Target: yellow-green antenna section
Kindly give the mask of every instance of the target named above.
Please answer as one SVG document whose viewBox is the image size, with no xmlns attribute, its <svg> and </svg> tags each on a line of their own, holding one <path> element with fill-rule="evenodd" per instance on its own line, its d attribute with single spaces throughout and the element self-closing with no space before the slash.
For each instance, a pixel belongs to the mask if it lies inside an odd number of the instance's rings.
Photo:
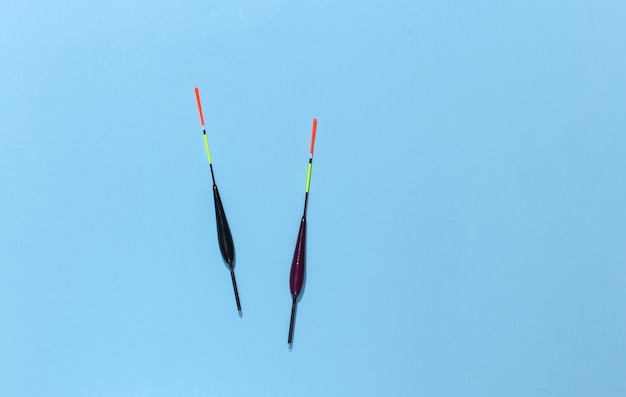
<svg viewBox="0 0 626 397">
<path fill-rule="evenodd" d="M 210 150 L 207 136 L 205 130 L 203 135 L 205 146 L 209 164 L 212 164 L 212 162 Z M 204 129 L 204 124 L 203 126 L 203 131 Z"/>
<path fill-rule="evenodd" d="M 310 192 L 309 191 L 311 176 L 312 164 L 313 163 L 309 162 L 308 167 L 307 177 L 306 186 L 306 193 Z"/>
</svg>

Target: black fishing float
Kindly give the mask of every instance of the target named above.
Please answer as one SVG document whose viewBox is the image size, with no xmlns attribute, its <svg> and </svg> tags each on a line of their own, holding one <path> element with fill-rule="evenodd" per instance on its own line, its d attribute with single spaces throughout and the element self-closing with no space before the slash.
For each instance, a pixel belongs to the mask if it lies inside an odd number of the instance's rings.
<svg viewBox="0 0 626 397">
<path fill-rule="evenodd" d="M 293 339 L 293 335 L 297 303 L 298 297 L 301 292 L 305 276 L 306 229 L 307 223 L 306 218 L 312 167 L 313 156 L 316 133 L 317 120 L 313 119 L 311 140 L 305 193 L 304 210 L 301 220 L 290 272 L 290 289 L 292 297 L 292 305 L 288 339 L 288 345 L 291 349 Z"/>
<path fill-rule="evenodd" d="M 242 311 L 239 296 L 234 270 L 235 266 L 235 250 L 232 236 L 216 183 L 212 163 L 211 155 L 204 121 L 199 91 L 196 86 L 195 92 L 203 133 L 204 142 L 210 168 L 213 185 L 213 190 L 217 229 L 218 241 L 221 254 L 223 259 L 230 271 L 235 297 L 237 308 L 240 316 L 242 315 Z"/>
</svg>

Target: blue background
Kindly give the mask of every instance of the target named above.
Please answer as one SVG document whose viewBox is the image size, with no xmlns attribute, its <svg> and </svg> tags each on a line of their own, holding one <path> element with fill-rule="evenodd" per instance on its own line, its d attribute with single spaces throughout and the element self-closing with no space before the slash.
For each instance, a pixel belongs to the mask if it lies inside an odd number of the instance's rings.
<svg viewBox="0 0 626 397">
<path fill-rule="evenodd" d="M 22 1 L 0 5 L 0 396 L 318 396 L 322 395 L 473 396 L 626 396 L 626 188 L 626 3 L 622 1 L 458 1 L 454 2 L 366 1 L 144 1 L 70 2 Z M 312 117 L 319 119 L 309 207 L 307 288 L 300 303 L 293 351 L 286 344 L 290 306 L 288 277 L 303 201 Z M 237 316 L 229 276 L 218 251 L 210 178 L 193 89 L 200 87 L 218 185 L 235 239 L 243 318 Z"/>
</svg>

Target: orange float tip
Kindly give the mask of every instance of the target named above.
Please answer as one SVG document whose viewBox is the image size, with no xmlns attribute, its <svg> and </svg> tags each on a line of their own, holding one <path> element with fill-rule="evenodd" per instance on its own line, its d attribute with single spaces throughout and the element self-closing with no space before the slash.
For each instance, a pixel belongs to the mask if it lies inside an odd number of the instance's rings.
<svg viewBox="0 0 626 397">
<path fill-rule="evenodd" d="M 199 90 L 196 86 L 195 88 L 195 93 L 197 101 L 198 108 L 201 122 L 201 124 L 204 128 L 204 122 L 202 108 L 200 97 Z"/>
<path fill-rule="evenodd" d="M 315 118 L 313 119 L 312 128 L 312 135 L 310 149 L 310 154 L 312 157 L 314 150 L 314 146 L 316 134 L 317 119 Z"/>
</svg>

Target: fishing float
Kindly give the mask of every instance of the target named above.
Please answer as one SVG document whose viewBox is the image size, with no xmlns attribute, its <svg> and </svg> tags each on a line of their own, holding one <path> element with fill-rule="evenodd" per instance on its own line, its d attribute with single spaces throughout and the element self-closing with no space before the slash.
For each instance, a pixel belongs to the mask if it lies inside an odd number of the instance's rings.
<svg viewBox="0 0 626 397">
<path fill-rule="evenodd" d="M 235 265 L 235 250 L 232 236 L 223 206 L 215 179 L 210 149 L 205 127 L 199 90 L 196 86 L 195 92 L 200 119 L 203 131 L 203 137 L 211 174 L 213 185 L 213 192 L 215 209 L 218 240 L 221 255 L 230 272 L 238 313 L 241 318 L 242 312 L 238 290 L 234 271 Z"/>
<path fill-rule="evenodd" d="M 312 127 L 312 132 L 310 148 L 310 153 L 308 165 L 303 214 L 301 220 L 291 267 L 289 283 L 292 300 L 292 305 L 288 339 L 288 345 L 291 350 L 292 346 L 296 312 L 297 301 L 302 289 L 305 277 L 305 266 L 306 234 L 307 219 L 306 219 L 308 203 L 311 176 L 314 147 L 316 132 L 317 121 L 314 117 Z"/>
</svg>

